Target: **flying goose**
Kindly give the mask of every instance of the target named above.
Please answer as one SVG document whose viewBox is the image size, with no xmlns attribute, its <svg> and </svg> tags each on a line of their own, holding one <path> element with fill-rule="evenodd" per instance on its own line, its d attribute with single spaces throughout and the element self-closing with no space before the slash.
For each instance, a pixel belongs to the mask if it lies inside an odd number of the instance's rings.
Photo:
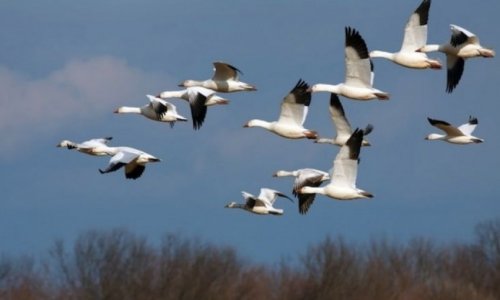
<svg viewBox="0 0 500 300">
<path fill-rule="evenodd" d="M 292 171 L 280 170 L 274 173 L 273 176 L 274 177 L 295 176 L 295 179 L 292 191 L 293 195 L 299 199 L 299 204 L 298 206 L 300 214 L 306 214 L 313 202 L 315 198 L 315 194 L 303 194 L 299 193 L 300 189 L 305 186 L 319 187 L 323 181 L 331 179 L 328 173 L 320 170 L 309 168 L 305 168 Z"/>
<path fill-rule="evenodd" d="M 337 133 L 336 137 L 332 139 L 326 138 L 319 138 L 314 141 L 317 143 L 325 143 L 332 144 L 340 146 L 344 145 L 351 135 L 353 131 L 350 124 L 345 115 L 343 107 L 337 94 L 331 92 L 329 109 L 331 118 Z M 373 125 L 368 124 L 364 131 L 364 135 L 368 135 L 373 129 Z M 363 139 L 362 146 L 370 146 L 370 144 L 367 140 Z"/>
<path fill-rule="evenodd" d="M 190 87 L 186 89 L 177 91 L 164 91 L 160 93 L 157 97 L 162 99 L 173 98 L 180 98 L 188 101 L 190 105 L 193 127 L 195 130 L 201 127 L 205 119 L 207 111 L 207 106 L 218 105 L 224 105 L 229 103 L 230 101 L 215 94 L 215 91 L 202 87 L 195 86 L 197 87 Z"/>
<path fill-rule="evenodd" d="M 423 0 L 416 10 L 413 13 L 406 24 L 403 41 L 401 48 L 398 52 L 392 53 L 384 51 L 375 50 L 370 52 L 370 57 L 375 58 L 380 57 L 388 59 L 399 65 L 410 68 L 423 69 L 427 68 L 436 69 L 441 69 L 441 64 L 438 60 L 429 59 L 425 53 L 421 52 L 416 52 L 416 50 L 426 45 L 427 39 L 427 27 L 429 11 L 431 3 L 431 0 Z"/>
<path fill-rule="evenodd" d="M 125 177 L 128 179 L 136 179 L 140 177 L 144 171 L 146 163 L 151 162 L 158 162 L 161 160 L 141 150 L 129 147 L 111 147 L 110 155 L 112 155 L 108 165 L 105 169 L 99 169 L 99 173 L 103 174 L 116 171 L 122 167 L 124 167 Z"/>
<path fill-rule="evenodd" d="M 242 195 L 245 199 L 245 203 L 241 204 L 234 202 L 229 203 L 224 207 L 229 208 L 238 208 L 243 209 L 252 213 L 263 215 L 271 214 L 274 215 L 283 215 L 283 209 L 274 208 L 273 205 L 278 196 L 286 198 L 293 202 L 293 200 L 286 195 L 278 191 L 272 189 L 266 188 L 261 188 L 260 193 L 258 197 L 244 191 L 242 191 Z"/>
<path fill-rule="evenodd" d="M 298 139 L 302 138 L 315 139 L 317 138 L 317 132 L 304 128 L 303 124 L 306 118 L 311 99 L 311 93 L 307 92 L 309 85 L 300 78 L 295 87 L 282 99 L 280 116 L 278 121 L 271 122 L 255 119 L 248 121 L 243 127 L 262 127 L 282 137 L 293 139 Z"/>
<path fill-rule="evenodd" d="M 311 193 L 321 194 L 335 199 L 344 200 L 349 200 L 361 198 L 373 198 L 372 194 L 356 187 L 357 170 L 359 161 L 359 156 L 364 133 L 362 129 L 357 128 L 346 143 L 340 149 L 333 163 L 333 172 L 329 184 L 321 187 L 314 187 L 306 186 L 301 188 L 299 192 L 303 194 L 313 194 Z"/>
<path fill-rule="evenodd" d="M 447 83 L 446 92 L 451 93 L 459 83 L 464 70 L 465 59 L 475 57 L 483 57 L 490 58 L 495 56 L 494 50 L 485 48 L 480 45 L 478 37 L 471 32 L 461 27 L 452 24 L 450 26 L 452 33 L 450 42 L 439 45 L 435 44 L 429 45 L 425 45 L 416 51 L 427 52 L 438 51 L 446 54 L 447 60 Z"/>
<path fill-rule="evenodd" d="M 478 123 L 477 118 L 470 116 L 468 122 L 457 127 L 453 126 L 447 122 L 439 120 L 428 118 L 429 123 L 434 126 L 440 129 L 446 133 L 446 135 L 434 133 L 428 135 L 425 139 L 428 140 L 443 140 L 450 143 L 459 144 L 482 143 L 484 140 L 471 135 L 475 129 Z"/>
<path fill-rule="evenodd" d="M 62 140 L 56 147 L 65 147 L 68 149 L 75 149 L 80 152 L 90 155 L 99 156 L 109 155 L 109 147 L 107 144 L 113 137 L 106 137 L 102 138 L 97 138 L 88 140 L 81 143 L 77 143 L 67 140 Z"/>
<path fill-rule="evenodd" d="M 357 30 L 346 26 L 345 32 L 345 82 L 335 85 L 321 83 L 313 85 L 310 89 L 311 92 L 326 92 L 335 93 L 354 100 L 369 100 L 374 99 L 385 100 L 389 100 L 389 94 L 380 90 L 373 88 L 373 65 L 369 57 L 369 53 L 365 42 Z"/>
<path fill-rule="evenodd" d="M 121 114 L 126 113 L 131 113 L 140 114 L 149 119 L 162 122 L 168 122 L 172 128 L 176 121 L 187 121 L 186 118 L 178 114 L 175 105 L 157 97 L 150 95 L 146 95 L 148 96 L 150 103 L 142 107 L 132 107 L 124 106 L 120 107 L 113 112 Z"/>
<path fill-rule="evenodd" d="M 256 91 L 256 87 L 247 83 L 241 82 L 239 79 L 239 73 L 243 73 L 239 69 L 229 64 L 222 62 L 214 62 L 214 73 L 211 79 L 206 80 L 202 81 L 192 80 L 186 80 L 179 84 L 180 87 L 185 87 L 200 86 L 211 89 L 218 92 L 226 92 L 224 93 L 243 91 Z"/>
</svg>

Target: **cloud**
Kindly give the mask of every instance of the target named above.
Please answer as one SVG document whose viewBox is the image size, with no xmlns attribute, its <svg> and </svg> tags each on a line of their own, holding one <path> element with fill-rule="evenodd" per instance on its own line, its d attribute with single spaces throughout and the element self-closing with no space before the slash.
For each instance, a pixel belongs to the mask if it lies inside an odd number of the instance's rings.
<svg viewBox="0 0 500 300">
<path fill-rule="evenodd" d="M 134 99 L 156 91 L 150 91 L 152 87 L 157 88 L 163 82 L 158 74 L 149 74 L 128 65 L 125 61 L 112 57 L 105 56 L 82 60 L 74 60 L 70 61 L 60 69 L 54 71 L 43 78 L 35 79 L 30 79 L 0 65 L 0 134 L 3 140 L 0 154 L 10 153 L 30 141 L 30 136 L 62 128 L 66 123 L 75 119 L 80 120 L 88 120 L 101 117 L 129 99 Z"/>
</svg>

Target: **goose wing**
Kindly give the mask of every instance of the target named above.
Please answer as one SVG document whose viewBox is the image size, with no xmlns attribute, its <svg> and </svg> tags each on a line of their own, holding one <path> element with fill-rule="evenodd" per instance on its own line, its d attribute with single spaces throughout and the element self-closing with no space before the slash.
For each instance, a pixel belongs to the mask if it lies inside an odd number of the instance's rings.
<svg viewBox="0 0 500 300">
<path fill-rule="evenodd" d="M 299 203 L 298 205 L 300 214 L 304 214 L 308 211 L 310 206 L 313 204 L 316 194 L 312 193 L 313 194 L 303 194 L 298 192 L 301 188 L 305 186 L 318 187 L 320 186 L 323 180 L 324 176 L 323 172 L 311 169 L 305 169 L 297 176 L 294 184 L 293 191 L 294 196 L 298 197 Z"/>
<path fill-rule="evenodd" d="M 188 87 L 186 90 L 188 94 L 188 98 L 190 94 L 194 94 L 199 93 L 207 97 L 211 96 L 211 95 L 215 94 L 215 91 L 201 86 L 195 86 L 191 87 Z"/>
<path fill-rule="evenodd" d="M 458 129 L 459 130 L 464 134 L 467 135 L 471 135 L 472 133 L 475 129 L 478 123 L 478 119 L 474 117 L 470 116 L 469 117 L 469 121 L 466 123 L 459 126 Z"/>
<path fill-rule="evenodd" d="M 166 101 L 162 99 L 151 95 L 147 95 L 150 101 L 150 106 L 156 114 L 158 119 L 161 120 L 166 113 L 170 110 L 174 110 L 176 108 L 171 103 Z"/>
<path fill-rule="evenodd" d="M 239 80 L 239 76 L 238 74 L 242 72 L 237 68 L 229 64 L 221 62 L 215 62 L 213 63 L 214 67 L 214 73 L 212 79 L 212 80 L 217 81 L 222 81 L 233 80 L 237 81 Z"/>
<path fill-rule="evenodd" d="M 193 127 L 195 130 L 199 129 L 202 125 L 205 119 L 207 111 L 207 106 L 205 105 L 207 100 L 207 96 L 200 92 L 195 90 L 189 90 L 188 93 L 190 107 L 193 125 Z"/>
<path fill-rule="evenodd" d="M 345 112 L 339 98 L 337 94 L 331 92 L 330 99 L 330 104 L 329 109 L 332 121 L 335 127 L 337 132 L 337 136 L 349 136 L 352 134 L 352 130 L 351 126 L 349 122 L 345 116 Z"/>
<path fill-rule="evenodd" d="M 113 137 L 106 137 L 102 138 L 98 138 L 92 139 L 85 141 L 78 145 L 79 148 L 84 149 L 90 149 L 101 146 L 105 146 L 112 138 Z"/>
<path fill-rule="evenodd" d="M 451 24 L 450 27 L 452 34 L 450 42 L 451 46 L 458 47 L 464 44 L 479 44 L 479 40 L 476 35 L 469 31 L 459 26 Z"/>
<path fill-rule="evenodd" d="M 356 129 L 351 136 L 347 141 L 340 149 L 338 153 L 335 158 L 333 165 L 333 173 L 331 179 L 331 183 L 337 186 L 343 186 L 351 188 L 355 188 L 356 179 L 357 175 L 357 171 L 362 140 L 364 135 L 363 130 L 359 129 Z"/>
<path fill-rule="evenodd" d="M 137 157 L 133 160 L 125 165 L 125 177 L 128 179 L 136 179 L 140 177 L 144 171 L 145 169 L 145 165 L 139 164 L 135 161 L 137 161 Z"/>
<path fill-rule="evenodd" d="M 350 27 L 345 27 L 345 54 L 346 74 L 345 83 L 352 86 L 365 87 L 372 87 L 371 80 L 371 66 L 368 49 L 364 40 L 357 30 Z"/>
<path fill-rule="evenodd" d="M 87 142 L 97 143 L 104 144 L 108 144 L 108 142 L 114 138 L 111 137 L 106 137 L 102 138 L 97 138 L 88 140 Z"/>
<path fill-rule="evenodd" d="M 298 191 L 305 186 L 315 186 L 315 187 L 319 186 L 325 177 L 328 176 L 328 173 L 319 170 L 306 168 L 308 169 L 303 169 L 299 170 L 298 174 L 295 178 L 293 189 L 293 195 L 295 196 L 299 195 Z"/>
<path fill-rule="evenodd" d="M 306 92 L 309 86 L 306 82 L 300 79 L 295 86 L 284 98 L 282 102 L 281 107 L 280 116 L 278 122 L 288 123 L 297 125 L 302 126 L 307 116 L 309 106 L 311 102 L 311 92 Z"/>
<path fill-rule="evenodd" d="M 464 69 L 465 60 L 464 59 L 454 55 L 447 55 L 447 85 L 446 92 L 451 93 L 458 84 L 462 76 Z"/>
<path fill-rule="evenodd" d="M 100 173 L 102 174 L 106 173 L 113 172 L 128 164 L 137 158 L 140 154 L 124 150 L 121 150 L 111 157 L 108 166 L 103 170 L 99 169 Z"/>
<path fill-rule="evenodd" d="M 253 195 L 244 191 L 242 191 L 242 196 L 244 197 L 246 206 L 251 209 L 256 206 L 260 206 L 264 207 L 267 205 L 260 199 L 259 199 Z"/>
<path fill-rule="evenodd" d="M 418 49 L 426 45 L 427 39 L 427 26 L 430 6 L 431 4 L 431 0 L 423 0 L 417 8 L 410 17 L 406 25 L 404 35 L 401 51 L 413 52 Z"/>
<path fill-rule="evenodd" d="M 462 131 L 461 131 L 457 128 L 451 125 L 450 123 L 440 120 L 428 118 L 429 123 L 433 126 L 438 128 L 443 131 L 449 136 L 460 136 L 464 135 Z"/>
<path fill-rule="evenodd" d="M 298 198 L 299 204 L 298 203 L 299 213 L 302 214 L 306 214 L 314 202 L 316 194 L 314 193 L 310 193 L 312 194 L 298 194 Z M 315 186 L 313 187 L 318 187 L 319 185 Z"/>
<path fill-rule="evenodd" d="M 293 202 L 293 200 L 287 196 L 287 195 L 276 190 L 271 189 L 267 188 L 261 188 L 258 198 L 259 199 L 265 203 L 272 207 L 278 196 L 281 197 L 288 199 L 292 202 Z"/>
</svg>

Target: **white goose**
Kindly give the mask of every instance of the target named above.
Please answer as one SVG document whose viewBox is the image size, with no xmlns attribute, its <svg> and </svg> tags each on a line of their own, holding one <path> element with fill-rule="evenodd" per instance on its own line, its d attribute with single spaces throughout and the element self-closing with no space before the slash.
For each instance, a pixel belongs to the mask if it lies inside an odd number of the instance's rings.
<svg viewBox="0 0 500 300">
<path fill-rule="evenodd" d="M 278 196 L 286 198 L 293 202 L 293 200 L 284 194 L 278 191 L 266 188 L 261 188 L 260 193 L 258 197 L 244 191 L 242 191 L 242 195 L 245 199 L 245 203 L 241 204 L 234 202 L 229 203 L 224 207 L 229 208 L 238 208 L 243 209 L 252 213 L 263 215 L 271 214 L 274 215 L 283 215 L 283 209 L 274 208 L 273 205 Z"/>
<path fill-rule="evenodd" d="M 345 59 L 346 69 L 344 82 L 336 85 L 326 84 L 321 83 L 313 85 L 310 89 L 311 92 L 328 92 L 338 94 L 351 99 L 358 100 L 370 100 L 374 99 L 389 100 L 389 94 L 380 90 L 373 88 L 373 65 L 369 57 L 369 53 L 365 42 L 357 30 L 346 26 L 345 31 Z"/>
<path fill-rule="evenodd" d="M 399 65 L 410 68 L 423 69 L 429 68 L 434 69 L 441 69 L 442 67 L 440 62 L 433 59 L 429 59 L 425 53 L 421 52 L 416 52 L 416 50 L 426 45 L 427 41 L 427 27 L 429 11 L 431 3 L 431 0 L 423 0 L 410 17 L 406 25 L 403 41 L 401 48 L 398 52 L 392 53 L 384 51 L 375 50 L 370 52 L 370 57 L 375 58 L 379 57 L 388 59 Z"/>
<path fill-rule="evenodd" d="M 185 87 L 200 86 L 211 89 L 218 92 L 225 92 L 252 91 L 256 91 L 256 87 L 247 83 L 239 81 L 239 74 L 241 71 L 237 68 L 229 64 L 221 62 L 214 62 L 214 73 L 211 79 L 206 80 L 202 81 L 192 80 L 185 80 L 178 86 Z"/>
<path fill-rule="evenodd" d="M 426 52 L 437 51 L 445 53 L 447 58 L 447 85 L 446 92 L 451 93 L 458 84 L 461 78 L 464 69 L 465 59 L 475 57 L 483 57 L 490 58 L 495 56 L 494 50 L 485 48 L 480 45 L 478 36 L 469 31 L 456 25 L 450 25 L 452 33 L 451 39 L 449 43 L 439 45 L 435 44 L 429 45 L 425 45 L 417 51 Z"/>
<path fill-rule="evenodd" d="M 142 107 L 132 107 L 124 106 L 120 107 L 113 112 L 118 114 L 129 113 L 140 114 L 149 119 L 162 122 L 168 122 L 170 125 L 172 127 L 176 121 L 187 121 L 186 118 L 178 114 L 175 105 L 157 97 L 150 95 L 146 95 L 148 96 L 150 103 Z"/>
<path fill-rule="evenodd" d="M 243 127 L 262 127 L 282 137 L 293 139 L 298 139 L 302 138 L 315 139 L 317 138 L 317 132 L 304 128 L 303 124 L 306 118 L 311 100 L 311 93 L 307 91 L 309 86 L 304 80 L 300 79 L 292 90 L 286 95 L 282 101 L 280 116 L 278 121 L 271 122 L 255 119 L 248 121 Z"/>
<path fill-rule="evenodd" d="M 350 124 L 345 115 L 344 110 L 339 98 L 335 93 L 331 93 L 330 100 L 330 104 L 329 109 L 332 121 L 334 125 L 337 134 L 334 139 L 326 138 L 319 138 L 314 141 L 317 143 L 325 143 L 343 146 L 350 137 L 353 131 Z M 368 124 L 364 131 L 364 135 L 368 135 L 373 129 L 373 125 Z M 370 144 L 367 140 L 363 139 L 362 146 L 370 146 Z"/>
<path fill-rule="evenodd" d="M 373 198 L 372 194 L 356 187 L 356 179 L 362 140 L 363 140 L 363 130 L 359 129 L 356 129 L 344 146 L 341 147 L 333 163 L 333 173 L 329 184 L 322 187 L 314 187 L 306 186 L 300 189 L 300 193 L 307 194 L 313 194 L 311 193 L 321 194 L 335 199 L 344 200 L 349 200 L 361 198 Z"/>
<path fill-rule="evenodd" d="M 111 137 L 106 137 L 102 138 L 91 139 L 80 143 L 76 143 L 68 140 L 64 140 L 59 143 L 56 147 L 65 147 L 68 149 L 75 149 L 80 152 L 90 155 L 97 156 L 101 156 L 108 155 L 110 147 L 106 144 L 113 138 Z"/>
<path fill-rule="evenodd" d="M 207 106 L 218 105 L 224 105 L 229 103 L 230 101 L 215 94 L 215 91 L 202 87 L 190 87 L 184 90 L 174 91 L 164 91 L 160 93 L 157 97 L 162 99 L 175 98 L 180 98 L 185 100 L 189 102 L 190 106 L 193 125 L 193 129 L 199 129 L 202 125 L 205 119 L 207 111 Z"/>
<path fill-rule="evenodd" d="M 275 177 L 294 176 L 295 179 L 292 192 L 294 196 L 298 198 L 299 202 L 298 206 L 300 214 L 306 214 L 313 202 L 315 198 L 315 194 L 301 194 L 300 191 L 302 187 L 307 186 L 315 187 L 319 187 L 323 181 L 331 179 L 328 173 L 320 170 L 309 168 L 298 169 L 298 170 L 291 171 L 279 170 L 272 175 Z"/>
<path fill-rule="evenodd" d="M 460 144 L 481 143 L 485 141 L 480 138 L 471 135 L 475 129 L 478 123 L 477 118 L 470 116 L 468 122 L 457 127 L 453 126 L 447 122 L 439 120 L 428 118 L 429 123 L 434 126 L 440 129 L 446 133 L 446 135 L 434 133 L 428 135 L 425 139 L 428 140 L 442 140 L 451 143 L 456 144 Z"/>
<path fill-rule="evenodd" d="M 144 171 L 146 163 L 153 162 L 159 162 L 160 160 L 152 155 L 145 152 L 144 151 L 129 147 L 110 147 L 109 155 L 112 155 L 108 165 L 105 170 L 99 169 L 99 173 L 103 174 L 116 171 L 122 167 L 124 167 L 125 177 L 128 179 L 136 179 L 140 177 Z"/>
</svg>

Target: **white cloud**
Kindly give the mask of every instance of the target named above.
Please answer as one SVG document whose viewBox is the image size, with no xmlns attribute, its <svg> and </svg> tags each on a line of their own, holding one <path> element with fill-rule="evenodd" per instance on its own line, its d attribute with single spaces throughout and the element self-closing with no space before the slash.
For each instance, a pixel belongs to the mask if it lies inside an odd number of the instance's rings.
<svg viewBox="0 0 500 300">
<path fill-rule="evenodd" d="M 43 78 L 35 79 L 29 79 L 6 68 L 0 66 L 0 135 L 3 141 L 0 150 L 1 154 L 9 153 L 23 145 L 30 140 L 30 135 L 51 130 L 56 130 L 63 127 L 65 123 L 73 119 L 84 120 L 98 118 L 111 112 L 118 105 L 149 93 L 156 93 L 151 88 L 157 89 L 166 83 L 156 74 L 148 74 L 138 69 L 134 69 L 124 61 L 111 57 L 98 57 L 84 60 L 74 60 Z"/>
</svg>

